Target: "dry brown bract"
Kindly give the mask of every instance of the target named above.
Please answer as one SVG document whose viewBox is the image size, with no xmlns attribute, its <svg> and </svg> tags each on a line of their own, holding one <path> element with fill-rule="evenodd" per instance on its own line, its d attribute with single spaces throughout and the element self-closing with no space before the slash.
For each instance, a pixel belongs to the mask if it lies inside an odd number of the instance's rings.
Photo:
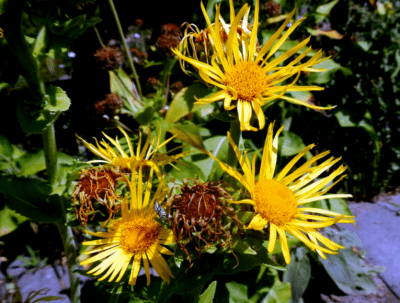
<svg viewBox="0 0 400 303">
<path fill-rule="evenodd" d="M 179 195 L 175 195 L 169 198 L 168 203 L 168 208 L 170 215 L 170 219 L 172 222 L 172 228 L 176 242 L 180 248 L 188 255 L 190 264 L 189 269 L 199 259 L 203 250 L 211 247 L 211 245 L 217 242 L 222 247 L 231 246 L 232 230 L 232 224 L 223 225 L 223 216 L 228 217 L 237 224 L 239 232 L 242 223 L 239 221 L 233 208 L 227 206 L 224 200 L 232 198 L 221 185 L 221 182 L 212 182 L 202 183 L 196 180 L 191 187 L 185 179 L 185 183 L 181 190 L 183 192 Z M 189 252 L 185 247 L 191 241 L 198 253 L 198 257 L 193 263 Z"/>
<path fill-rule="evenodd" d="M 113 168 L 104 168 L 100 167 L 82 171 L 78 182 L 75 187 L 74 191 L 71 198 L 74 204 L 76 215 L 78 220 L 81 221 L 82 225 L 86 225 L 90 215 L 92 216 L 90 220 L 93 220 L 95 215 L 95 203 L 99 202 L 103 204 L 109 214 L 109 218 L 103 223 L 104 227 L 110 219 L 114 217 L 116 212 L 120 211 L 120 205 L 115 201 L 123 199 L 115 193 L 116 186 L 118 181 L 126 181 L 125 175 Z"/>
</svg>

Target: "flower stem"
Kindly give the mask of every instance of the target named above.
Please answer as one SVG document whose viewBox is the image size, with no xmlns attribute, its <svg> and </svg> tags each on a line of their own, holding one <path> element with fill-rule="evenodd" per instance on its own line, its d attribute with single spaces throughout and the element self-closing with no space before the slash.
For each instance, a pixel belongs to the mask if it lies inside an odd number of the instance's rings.
<svg viewBox="0 0 400 303">
<path fill-rule="evenodd" d="M 142 100 L 143 96 L 141 86 L 139 81 L 139 77 L 134 66 L 132 57 L 128 47 L 125 40 L 125 36 L 116 10 L 114 5 L 113 0 L 108 0 L 108 2 L 112 11 L 115 20 L 117 25 L 121 40 L 123 44 L 125 53 L 128 61 L 128 63 L 132 71 L 136 84 L 139 95 Z"/>
<path fill-rule="evenodd" d="M 230 127 L 229 131 L 232 139 L 235 144 L 239 149 L 240 137 L 241 137 L 240 124 L 239 120 L 237 118 L 237 120 L 230 122 Z M 227 164 L 231 166 L 232 168 L 236 168 L 238 159 L 231 144 L 229 144 L 229 146 L 227 156 Z M 235 185 L 236 181 L 236 179 L 232 177 L 227 174 L 225 174 L 225 181 L 229 184 L 233 186 Z"/>
<path fill-rule="evenodd" d="M 23 10 L 26 0 L 14 0 L 8 2 L 7 12 L 3 15 L 5 27 L 4 37 L 22 68 L 22 73 L 28 83 L 32 95 L 39 95 L 44 103 L 46 92 L 46 86 L 41 76 L 38 62 L 32 55 L 31 50 L 26 41 L 21 27 Z M 67 257 L 67 262 L 71 286 L 71 302 L 76 303 L 80 302 L 79 274 L 72 272 L 77 268 L 76 257 L 76 252 L 71 227 L 66 226 L 66 215 L 64 202 L 62 197 L 58 195 L 51 195 L 52 202 L 59 204 L 63 214 L 61 218 L 56 224 L 63 242 L 65 253 Z M 57 160 L 57 150 L 54 126 L 53 121 L 42 133 L 48 179 L 50 185 L 55 185 L 58 179 Z M 46 115 L 55 115 L 54 119 L 59 113 L 42 112 Z"/>
<path fill-rule="evenodd" d="M 93 26 L 93 28 L 97 37 L 98 40 L 102 48 L 104 48 L 105 45 L 104 44 L 101 37 L 99 32 L 96 26 Z"/>
</svg>

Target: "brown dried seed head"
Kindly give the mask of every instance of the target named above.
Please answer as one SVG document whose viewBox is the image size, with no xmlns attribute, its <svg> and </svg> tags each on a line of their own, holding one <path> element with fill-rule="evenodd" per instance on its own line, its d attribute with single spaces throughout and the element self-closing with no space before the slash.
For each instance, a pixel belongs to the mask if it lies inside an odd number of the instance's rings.
<svg viewBox="0 0 400 303">
<path fill-rule="evenodd" d="M 112 47 L 104 46 L 104 47 L 98 50 L 94 56 L 97 57 L 96 61 L 101 64 L 103 69 L 109 70 L 113 70 L 118 68 L 122 63 L 122 58 L 123 60 L 122 54 L 118 48 L 114 47 Z"/>
<path fill-rule="evenodd" d="M 96 113 L 99 114 L 107 114 L 113 116 L 114 116 L 117 110 L 123 106 L 123 101 L 121 97 L 115 94 L 107 94 L 105 99 L 100 101 L 96 102 L 95 107 Z"/>
<path fill-rule="evenodd" d="M 269 1 L 264 4 L 264 10 L 268 16 L 272 17 L 275 16 L 279 15 L 282 13 L 282 9 L 280 5 L 274 1 Z"/>
<path fill-rule="evenodd" d="M 162 35 L 157 38 L 156 46 L 159 50 L 161 52 L 168 57 L 174 57 L 174 53 L 170 50 L 178 46 L 180 42 L 182 37 L 182 33 L 178 25 L 171 23 L 160 26 Z"/>
<path fill-rule="evenodd" d="M 89 219 L 89 215 L 93 215 L 90 220 L 94 220 L 95 212 L 96 202 L 100 202 L 106 209 L 109 214 L 109 218 L 105 221 L 104 225 L 110 220 L 121 207 L 115 203 L 118 200 L 122 198 L 115 194 L 116 185 L 118 181 L 126 181 L 125 175 L 113 168 L 102 168 L 101 167 L 82 171 L 78 182 L 75 187 L 74 191 L 71 198 L 74 203 L 75 210 L 77 218 L 84 226 Z"/>
<path fill-rule="evenodd" d="M 196 179 L 191 187 L 186 180 L 184 186 L 181 188 L 182 194 L 170 197 L 168 206 L 171 217 L 173 233 L 178 246 L 188 254 L 191 264 L 189 268 L 193 265 L 190 255 L 185 246 L 190 242 L 194 245 L 199 255 L 195 262 L 199 259 L 203 249 L 208 248 L 214 243 L 218 243 L 220 246 L 231 245 L 231 231 L 230 227 L 226 230 L 222 224 L 222 220 L 224 216 L 232 219 L 240 228 L 241 225 L 233 209 L 227 206 L 225 202 L 220 200 L 232 198 L 220 184 L 216 182 L 200 183 Z"/>
</svg>

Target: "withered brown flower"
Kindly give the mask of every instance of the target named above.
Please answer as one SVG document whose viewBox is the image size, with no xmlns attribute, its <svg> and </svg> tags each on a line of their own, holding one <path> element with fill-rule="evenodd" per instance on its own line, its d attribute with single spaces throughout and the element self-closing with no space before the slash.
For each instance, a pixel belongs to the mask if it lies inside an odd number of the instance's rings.
<svg viewBox="0 0 400 303">
<path fill-rule="evenodd" d="M 109 215 L 108 219 L 103 224 L 104 227 L 109 220 L 113 218 L 120 209 L 120 204 L 116 202 L 123 198 L 116 194 L 115 191 L 119 181 L 124 181 L 128 184 L 126 177 L 119 171 L 114 168 L 109 168 L 98 167 L 85 170 L 83 170 L 80 175 L 79 181 L 76 185 L 73 193 L 71 197 L 75 208 L 75 212 L 78 220 L 85 226 L 88 221 L 91 214 L 91 220 L 95 218 L 96 202 L 100 202 L 106 209 Z"/>
<path fill-rule="evenodd" d="M 102 48 L 97 50 L 95 55 L 94 56 L 96 57 L 96 61 L 101 64 L 104 69 L 109 70 L 113 70 L 118 68 L 122 63 L 123 57 L 121 52 L 117 47 L 113 47 L 105 46 Z"/>
<path fill-rule="evenodd" d="M 188 255 L 190 264 L 189 268 L 193 266 L 199 259 L 203 250 L 209 248 L 214 244 L 218 243 L 219 246 L 224 248 L 228 246 L 232 247 L 233 223 L 238 227 L 236 233 L 239 233 L 242 225 L 232 207 L 227 206 L 226 199 L 233 199 L 222 186 L 222 182 L 212 182 L 202 183 L 197 180 L 191 186 L 186 179 L 184 185 L 181 189 L 181 194 L 172 196 L 168 200 L 167 206 L 172 224 L 172 228 L 177 245 Z M 198 257 L 193 263 L 190 254 L 186 247 L 187 243 L 192 243 L 198 253 Z"/>
</svg>

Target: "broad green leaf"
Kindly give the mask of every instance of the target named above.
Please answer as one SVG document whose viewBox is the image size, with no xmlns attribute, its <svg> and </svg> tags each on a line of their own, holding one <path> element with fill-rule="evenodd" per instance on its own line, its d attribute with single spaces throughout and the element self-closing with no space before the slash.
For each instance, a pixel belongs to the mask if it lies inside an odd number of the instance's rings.
<svg viewBox="0 0 400 303">
<path fill-rule="evenodd" d="M 54 86 L 50 85 L 47 90 L 48 99 L 48 103 L 44 105 L 44 110 L 53 111 L 65 111 L 69 109 L 71 102 L 70 98 L 67 96 L 66 92 L 59 87 Z"/>
<path fill-rule="evenodd" d="M 196 270 L 189 271 L 185 274 L 185 269 L 180 269 L 180 273 L 172 271 L 176 279 L 172 279 L 169 285 L 164 283 L 159 295 L 157 302 L 162 303 L 168 302 L 168 300 L 173 294 L 177 294 L 182 298 L 182 302 L 192 302 L 199 296 L 204 285 L 208 282 L 213 278 L 214 274 L 207 266 L 205 266 Z"/>
<path fill-rule="evenodd" d="M 110 81 L 110 92 L 116 94 L 123 98 L 125 108 L 129 110 L 134 114 L 142 107 L 137 100 L 139 100 L 139 96 L 137 92 L 136 87 L 131 78 L 130 78 L 121 67 L 117 70 L 109 71 Z"/>
<path fill-rule="evenodd" d="M 296 155 L 300 152 L 306 147 L 301 138 L 301 137 L 289 131 L 283 131 L 281 136 L 279 138 L 279 151 L 281 156 L 291 156 Z"/>
<path fill-rule="evenodd" d="M 185 116 L 190 113 L 205 107 L 208 107 L 208 105 L 194 105 L 194 102 L 196 102 L 195 97 L 198 99 L 203 98 L 210 94 L 210 90 L 204 84 L 196 83 L 188 87 L 184 88 L 177 93 L 171 103 L 165 117 L 165 122 L 172 124 L 178 121 Z"/>
<path fill-rule="evenodd" d="M 288 283 L 277 281 L 273 286 L 266 297 L 263 301 L 263 302 L 268 303 L 288 303 L 290 302 L 291 294 L 290 283 Z"/>
<path fill-rule="evenodd" d="M 200 135 L 198 127 L 194 124 L 188 121 L 185 123 L 171 125 L 171 127 L 167 130 L 174 135 L 176 135 L 176 138 L 187 144 L 188 144 L 198 149 L 204 149 L 203 141 L 201 136 Z"/>
<path fill-rule="evenodd" d="M 247 285 L 236 282 L 227 282 L 225 285 L 229 293 L 229 303 L 236 303 L 249 302 L 248 290 L 248 286 Z"/>
<path fill-rule="evenodd" d="M 311 267 L 307 252 L 305 248 L 300 247 L 291 253 L 291 263 L 287 265 L 287 271 L 283 275 L 283 282 L 287 282 L 291 284 L 292 297 L 290 301 L 292 303 L 300 303 L 303 295 L 307 287 L 311 277 Z"/>
<path fill-rule="evenodd" d="M 346 77 L 350 75 L 352 75 L 352 71 L 348 68 L 344 67 L 337 63 L 332 59 L 328 59 L 318 64 L 313 66 L 313 68 L 322 68 L 327 70 L 323 72 L 319 72 L 311 73 L 308 77 L 307 81 L 310 83 L 322 84 L 329 83 L 332 75 L 338 71 L 341 71 Z"/>
<path fill-rule="evenodd" d="M 34 153 L 26 153 L 16 161 L 20 167 L 21 172 L 22 176 L 33 175 L 41 171 L 46 169 L 45 157 L 44 150 L 40 150 Z M 72 157 L 63 153 L 59 152 L 57 154 L 57 161 L 58 165 L 65 163 L 72 163 L 73 159 Z"/>
<path fill-rule="evenodd" d="M 199 166 L 203 173 L 206 179 L 211 180 L 220 180 L 220 179 L 224 173 L 220 168 L 218 163 L 210 157 L 203 153 L 199 152 L 192 154 L 192 160 Z M 229 147 L 229 142 L 226 136 L 216 136 L 211 138 L 207 139 L 203 142 L 206 150 L 210 152 L 217 158 L 222 161 L 226 163 L 227 159 L 227 154 Z"/>
<path fill-rule="evenodd" d="M 316 12 L 317 14 L 315 18 L 315 22 L 318 23 L 323 21 L 325 17 L 329 15 L 333 7 L 337 4 L 339 0 L 334 0 L 318 7 L 317 6 Z"/>
<path fill-rule="evenodd" d="M 202 169 L 197 165 L 197 163 L 188 162 L 183 160 L 179 160 L 180 163 L 173 163 L 176 168 L 172 168 L 169 174 L 174 177 L 178 180 L 183 183 L 185 178 L 186 179 L 193 179 L 198 178 L 202 181 L 204 182 L 208 179 L 204 176 Z"/>
<path fill-rule="evenodd" d="M 198 303 L 212 303 L 214 299 L 215 293 L 216 291 L 217 281 L 213 281 L 208 287 L 201 295 L 199 298 Z"/>
<path fill-rule="evenodd" d="M 349 207 L 347 201 L 341 198 L 331 198 L 333 199 L 328 199 L 329 205 L 329 210 L 342 214 L 352 216 L 352 213 Z"/>
<path fill-rule="evenodd" d="M 242 254 L 258 255 L 256 254 L 258 253 L 254 250 L 252 248 L 248 242 L 247 243 L 246 239 L 242 239 L 242 237 L 238 236 L 234 236 L 232 242 L 232 249 L 236 252 Z"/>
<path fill-rule="evenodd" d="M 6 197 L 6 203 L 10 209 L 15 210 L 16 212 L 29 218 L 40 222 L 49 223 L 57 222 L 60 218 L 62 214 L 60 206 L 50 199 L 51 188 L 49 184 L 37 179 L 32 179 L 20 178 L 12 176 L 4 176 L 0 175 L 0 190 Z"/>
<path fill-rule="evenodd" d="M 17 100 L 17 117 L 23 131 L 27 133 L 40 134 L 44 131 L 43 130 L 57 119 L 57 114 L 45 114 L 41 106 L 41 102 L 36 102 L 29 100 Z"/>
<path fill-rule="evenodd" d="M 48 42 L 48 38 L 46 26 L 44 26 L 46 25 L 42 26 L 37 36 L 33 47 L 32 54 L 34 58 L 38 58 L 38 56 L 44 53 L 46 47 Z"/>
<path fill-rule="evenodd" d="M 0 135 L 0 170 L 5 170 L 11 168 L 12 166 L 13 147 L 9 141 L 6 137 Z"/>
<path fill-rule="evenodd" d="M 10 233 L 14 231 L 21 224 L 27 220 L 29 219 L 17 213 L 6 206 L 4 206 L 4 207 L 0 212 L 0 237 Z"/>
<path fill-rule="evenodd" d="M 363 262 L 351 248 L 345 248 L 338 253 L 340 254 L 334 255 L 326 254 L 327 259 L 325 260 L 320 257 L 318 258 L 330 276 L 338 287 L 347 294 L 355 294 L 359 293 L 366 294 L 374 294 L 377 290 L 376 285 L 373 280 L 368 276 L 367 267 Z M 340 240 L 336 239 L 334 242 L 341 244 Z"/>
</svg>

